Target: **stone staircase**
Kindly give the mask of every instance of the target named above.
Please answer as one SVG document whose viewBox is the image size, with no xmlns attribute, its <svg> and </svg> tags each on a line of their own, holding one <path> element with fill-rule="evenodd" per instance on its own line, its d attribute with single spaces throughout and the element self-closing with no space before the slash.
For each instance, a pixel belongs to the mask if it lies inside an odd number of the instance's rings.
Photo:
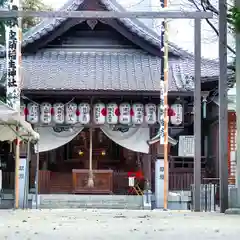
<svg viewBox="0 0 240 240">
<path fill-rule="evenodd" d="M 84 195 L 62 194 L 47 194 L 45 195 L 40 195 L 40 201 L 39 208 L 44 209 L 53 209 L 76 208 L 88 208 L 109 209 L 133 209 L 131 210 L 143 209 L 143 196 L 114 195 Z"/>
</svg>

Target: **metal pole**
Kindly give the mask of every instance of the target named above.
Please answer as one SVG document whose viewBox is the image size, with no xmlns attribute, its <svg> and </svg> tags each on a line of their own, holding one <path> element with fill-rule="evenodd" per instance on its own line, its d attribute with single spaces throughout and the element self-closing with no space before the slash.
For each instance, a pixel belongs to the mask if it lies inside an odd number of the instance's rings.
<svg viewBox="0 0 240 240">
<path fill-rule="evenodd" d="M 236 160 L 237 158 L 236 170 L 237 196 L 238 202 L 237 204 L 239 208 L 240 206 L 240 100 L 239 96 L 240 92 L 240 33 L 238 32 L 236 32 L 236 110 L 237 130 L 237 134 L 236 139 L 237 147 L 237 151 Z M 235 0 L 235 3 L 236 7 L 240 8 L 240 0 Z"/>
<path fill-rule="evenodd" d="M 28 144 L 27 147 L 27 152 L 26 167 L 26 171 L 25 186 L 25 205 L 24 203 L 25 208 L 28 208 L 28 202 L 29 186 L 29 169 L 31 154 L 31 144 L 30 139 L 27 144 Z"/>
<path fill-rule="evenodd" d="M 20 140 L 18 136 L 17 136 L 16 140 L 16 144 L 15 159 L 15 209 L 18 209 L 19 207 L 19 169 L 20 153 Z M 16 131 L 17 133 L 18 135 L 18 127 Z"/>
<path fill-rule="evenodd" d="M 35 195 L 36 205 L 36 209 L 38 209 L 38 200 L 39 184 L 39 143 L 37 143 L 37 160 L 36 169 L 35 184 Z"/>
<path fill-rule="evenodd" d="M 220 187 L 220 212 L 224 213 L 228 207 L 228 118 L 228 112 L 227 107 L 228 103 L 227 96 L 227 87 L 228 89 L 227 80 L 228 82 L 227 75 L 227 0 L 220 0 L 219 3 L 219 66 L 220 70 L 219 75 L 219 131 L 219 165 Z"/>
<path fill-rule="evenodd" d="M 93 145 L 92 147 L 93 141 L 93 130 L 90 126 L 89 131 L 89 138 L 90 142 L 89 151 L 89 174 L 88 183 L 88 187 L 93 187 L 94 185 L 93 174 L 92 157 Z"/>
<path fill-rule="evenodd" d="M 163 25 L 164 27 L 164 76 L 164 209 L 168 209 L 168 193 L 169 175 L 169 171 L 168 152 L 168 26 L 167 19 L 164 19 Z M 164 8 L 168 8 L 168 0 L 164 0 Z"/>
<path fill-rule="evenodd" d="M 201 20 L 196 18 L 195 23 L 194 43 L 195 63 L 195 77 L 194 100 L 194 137 L 195 135 L 194 142 L 195 153 L 194 160 L 194 211 L 198 212 L 201 211 L 200 196 L 201 198 Z"/>
</svg>

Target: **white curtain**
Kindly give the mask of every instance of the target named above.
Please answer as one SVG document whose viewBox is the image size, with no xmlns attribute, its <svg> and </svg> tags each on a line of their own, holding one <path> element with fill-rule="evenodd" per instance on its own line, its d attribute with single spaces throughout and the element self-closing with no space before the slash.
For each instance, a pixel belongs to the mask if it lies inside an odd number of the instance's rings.
<svg viewBox="0 0 240 240">
<path fill-rule="evenodd" d="M 38 148 L 39 152 L 44 152 L 52 150 L 64 145 L 69 142 L 77 136 L 83 129 L 83 127 L 63 128 L 43 127 L 39 127 L 35 129 L 39 134 L 40 135 L 40 139 L 38 143 Z M 35 152 L 37 152 L 36 145 L 35 147 Z"/>
<path fill-rule="evenodd" d="M 149 128 L 147 127 L 129 128 L 129 130 L 125 132 L 122 132 L 118 130 L 116 131 L 112 129 L 108 126 L 105 125 L 100 127 L 104 134 L 108 137 L 113 141 L 123 147 L 133 151 L 135 152 L 148 153 L 149 153 L 149 148 L 148 141 L 150 137 Z"/>
</svg>

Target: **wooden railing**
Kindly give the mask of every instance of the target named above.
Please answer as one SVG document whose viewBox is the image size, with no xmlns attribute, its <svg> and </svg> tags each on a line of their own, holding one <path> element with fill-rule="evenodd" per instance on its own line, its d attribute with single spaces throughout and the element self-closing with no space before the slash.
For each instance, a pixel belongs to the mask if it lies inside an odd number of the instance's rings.
<svg viewBox="0 0 240 240">
<path fill-rule="evenodd" d="M 2 189 L 12 189 L 10 190 L 14 189 L 15 180 L 15 176 L 14 172 L 2 172 Z"/>
<path fill-rule="evenodd" d="M 190 190 L 190 187 L 193 182 L 194 176 L 193 172 L 170 172 L 169 175 L 169 190 L 171 191 L 184 190 Z M 126 194 L 128 189 L 128 180 L 127 173 L 125 172 L 113 172 L 113 193 L 118 194 Z M 39 193 L 45 194 L 50 193 L 51 193 L 50 188 L 51 190 L 51 174 L 55 174 L 53 172 L 47 171 L 39 171 Z M 12 172 L 3 172 L 2 177 L 3 181 L 3 189 L 14 189 L 14 173 Z M 152 181 L 154 184 L 154 176 L 153 174 Z M 60 172 L 57 174 L 61 174 Z"/>
<path fill-rule="evenodd" d="M 40 170 L 42 171 L 39 171 L 39 193 L 43 194 L 47 194 L 50 193 L 50 185 L 51 175 L 51 171 L 44 170 Z"/>
<path fill-rule="evenodd" d="M 49 193 L 50 179 L 50 171 L 39 171 L 39 193 Z M 13 172 L 3 172 L 2 175 L 2 187 L 3 189 L 12 190 L 14 189 L 15 177 L 15 173 Z"/>
<path fill-rule="evenodd" d="M 113 172 L 113 191 L 115 194 L 119 194 L 123 195 L 127 193 L 128 191 L 128 176 L 127 172 Z"/>
<path fill-rule="evenodd" d="M 169 174 L 169 190 L 172 191 L 182 190 L 185 191 L 189 191 L 192 184 L 193 184 L 194 178 L 194 174 L 191 172 L 171 172 Z"/>
</svg>

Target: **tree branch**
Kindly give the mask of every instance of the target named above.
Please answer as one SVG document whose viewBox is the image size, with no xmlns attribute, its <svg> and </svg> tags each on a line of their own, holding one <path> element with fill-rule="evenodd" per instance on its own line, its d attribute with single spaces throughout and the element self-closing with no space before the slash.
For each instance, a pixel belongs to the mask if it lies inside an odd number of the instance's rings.
<svg viewBox="0 0 240 240">
<path fill-rule="evenodd" d="M 198 3 L 194 0 L 189 0 L 196 8 L 199 11 L 203 10 L 204 11 L 210 11 L 214 13 L 215 15 L 219 16 L 219 11 L 211 4 L 210 0 L 200 0 L 200 4 L 202 8 L 202 9 L 200 8 Z M 218 30 L 211 21 L 212 20 L 206 19 L 205 20 L 215 33 L 219 38 L 219 32 Z M 232 47 L 227 44 L 227 48 L 231 53 L 235 55 L 236 53 L 236 52 Z"/>
</svg>

